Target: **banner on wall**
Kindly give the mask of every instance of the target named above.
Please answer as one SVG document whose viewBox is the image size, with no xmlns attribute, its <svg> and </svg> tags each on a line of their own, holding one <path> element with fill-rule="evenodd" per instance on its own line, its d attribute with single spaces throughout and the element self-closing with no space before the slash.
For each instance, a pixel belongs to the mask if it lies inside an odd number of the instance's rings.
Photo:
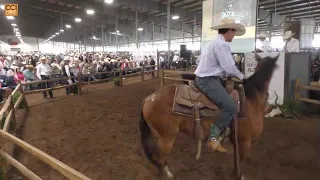
<svg viewBox="0 0 320 180">
<path fill-rule="evenodd" d="M 214 9 L 213 12 L 212 27 L 217 25 L 219 24 L 221 19 L 228 17 L 235 19 L 236 23 L 240 23 L 246 27 L 255 26 L 256 18 L 255 13 L 256 15 L 256 5 L 255 0 L 222 0 L 224 1 L 219 0 L 215 0 L 213 5 Z"/>
<path fill-rule="evenodd" d="M 257 17 L 256 13 L 257 1 L 255 0 L 208 0 L 203 2 L 203 20 L 201 49 L 209 42 L 214 39 L 218 32 L 211 30 L 212 27 L 218 25 L 223 18 L 228 17 L 235 19 L 236 23 L 242 23 L 246 28 L 246 34 L 237 38 L 236 36 L 232 43 L 230 43 L 230 47 L 232 52 L 245 53 L 255 51 L 256 22 L 256 17 Z M 244 43 L 247 46 L 243 46 Z"/>
</svg>

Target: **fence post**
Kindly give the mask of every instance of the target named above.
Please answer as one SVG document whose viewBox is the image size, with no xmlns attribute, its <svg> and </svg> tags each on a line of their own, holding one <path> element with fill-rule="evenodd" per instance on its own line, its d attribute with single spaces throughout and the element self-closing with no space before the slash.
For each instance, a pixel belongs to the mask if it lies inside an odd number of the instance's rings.
<svg viewBox="0 0 320 180">
<path fill-rule="evenodd" d="M 82 84 L 81 80 L 82 78 L 82 74 L 80 71 L 78 74 L 78 94 L 81 95 L 82 91 L 81 84 Z"/>
<path fill-rule="evenodd" d="M 298 79 L 296 80 L 295 91 L 295 100 L 299 100 L 300 96 L 300 80 Z"/>
<path fill-rule="evenodd" d="M 165 75 L 164 70 L 161 70 L 161 85 L 163 88 L 164 84 L 164 77 Z"/>
<path fill-rule="evenodd" d="M 14 105 L 13 94 L 11 97 L 11 101 L 10 108 L 12 111 L 12 118 L 13 128 L 16 128 L 16 117 Z M 10 128 L 8 128 L 8 132 L 9 130 Z M 9 126 L 10 127 L 10 123 Z"/>
<path fill-rule="evenodd" d="M 143 64 L 141 72 L 142 81 L 144 81 L 144 75 L 145 69 L 145 65 Z"/>
<path fill-rule="evenodd" d="M 120 67 L 119 78 L 120 82 L 120 86 L 123 86 L 123 73 L 122 75 L 123 72 L 121 68 Z"/>
<path fill-rule="evenodd" d="M 157 68 L 157 78 L 161 77 L 160 76 L 160 65 L 158 63 Z"/>
<path fill-rule="evenodd" d="M 24 89 L 22 87 L 22 83 L 20 86 L 20 92 L 22 96 L 23 94 L 23 100 L 21 101 L 24 101 L 26 106 L 26 109 L 30 108 L 29 107 L 26 97 L 24 93 Z"/>
<path fill-rule="evenodd" d="M 2 180 L 2 179 L 4 180 L 8 180 L 7 169 L 8 171 L 8 164 L 6 160 L 2 157 L 0 155 L 0 179 Z M 3 147 L 3 143 L 1 143 L 1 147 Z"/>
<path fill-rule="evenodd" d="M 157 51 L 157 70 L 159 70 L 157 71 L 157 77 L 159 78 L 160 77 L 160 72 L 159 72 L 160 71 L 160 60 L 159 60 L 159 56 L 158 55 L 159 55 Z M 157 50 L 158 51 L 158 50 Z"/>
</svg>

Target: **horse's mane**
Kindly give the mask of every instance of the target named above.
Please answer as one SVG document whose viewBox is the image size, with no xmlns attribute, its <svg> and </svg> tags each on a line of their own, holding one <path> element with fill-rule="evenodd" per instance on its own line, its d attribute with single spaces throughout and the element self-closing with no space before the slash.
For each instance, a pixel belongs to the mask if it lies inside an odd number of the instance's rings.
<svg viewBox="0 0 320 180">
<path fill-rule="evenodd" d="M 255 73 L 247 79 L 243 83 L 245 91 L 245 94 L 248 99 L 255 99 L 257 94 L 255 93 L 259 92 L 263 92 L 267 91 L 269 84 L 269 82 L 276 67 L 277 67 L 276 63 L 279 57 L 280 56 L 272 57 L 266 57 L 262 59 L 260 57 L 256 56 L 258 63 L 258 65 Z"/>
</svg>

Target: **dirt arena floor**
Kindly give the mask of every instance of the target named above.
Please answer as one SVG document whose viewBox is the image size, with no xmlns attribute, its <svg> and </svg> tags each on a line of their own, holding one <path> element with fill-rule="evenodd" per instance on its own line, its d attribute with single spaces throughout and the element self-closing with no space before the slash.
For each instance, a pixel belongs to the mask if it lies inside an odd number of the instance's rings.
<svg viewBox="0 0 320 180">
<path fill-rule="evenodd" d="M 22 132 L 22 139 L 88 176 L 95 180 L 152 180 L 156 178 L 142 151 L 139 136 L 138 124 L 142 100 L 160 86 L 160 80 L 148 80 L 148 81 L 132 84 L 128 81 L 124 87 L 114 88 L 109 84 L 94 85 L 89 88 L 85 88 L 82 96 L 65 96 L 62 91 L 59 97 L 49 102 L 42 99 L 40 94 L 30 95 L 28 99 L 31 105 L 28 117 Z M 320 180 L 319 149 L 319 119 L 309 118 L 294 120 L 281 118 L 265 119 L 265 130 L 260 142 L 254 146 L 249 163 L 243 168 L 248 180 Z M 232 156 L 211 153 L 204 147 L 201 160 L 197 161 L 195 157 L 196 151 L 196 141 L 180 133 L 169 161 L 169 167 L 179 180 L 231 180 L 232 162 Z M 45 180 L 56 180 L 65 179 L 57 172 L 25 152 L 18 151 L 17 159 Z"/>
</svg>

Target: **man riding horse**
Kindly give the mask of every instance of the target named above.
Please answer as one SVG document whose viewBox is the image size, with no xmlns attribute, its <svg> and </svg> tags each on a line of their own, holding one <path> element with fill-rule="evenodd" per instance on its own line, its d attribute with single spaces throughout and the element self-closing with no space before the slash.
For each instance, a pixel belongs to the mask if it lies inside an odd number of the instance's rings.
<svg viewBox="0 0 320 180">
<path fill-rule="evenodd" d="M 216 38 L 205 46 L 199 58 L 199 63 L 197 68 L 194 72 L 196 76 L 196 85 L 202 92 L 220 108 L 220 114 L 215 123 L 210 126 L 210 134 L 208 144 L 209 148 L 211 148 L 215 151 L 223 152 L 227 152 L 227 150 L 221 146 L 220 141 L 221 131 L 229 126 L 234 116 L 237 112 L 237 107 L 236 103 L 223 86 L 220 81 L 222 77 L 235 77 L 243 81 L 244 76 L 236 67 L 231 52 L 230 48 L 227 42 L 231 42 L 235 36 L 241 36 L 245 34 L 246 30 L 244 26 L 235 22 L 233 19 L 225 18 L 221 20 L 219 25 L 211 28 L 218 31 L 218 34 Z"/>
</svg>

